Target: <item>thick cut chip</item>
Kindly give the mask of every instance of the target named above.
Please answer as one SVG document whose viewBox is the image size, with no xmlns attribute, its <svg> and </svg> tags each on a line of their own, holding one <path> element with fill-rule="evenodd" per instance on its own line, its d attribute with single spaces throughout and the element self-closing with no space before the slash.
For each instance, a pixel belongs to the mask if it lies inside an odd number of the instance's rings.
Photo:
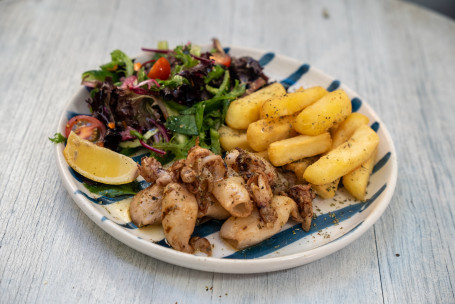
<svg viewBox="0 0 455 304">
<path fill-rule="evenodd" d="M 365 125 L 359 127 L 348 141 L 329 152 L 307 168 L 304 173 L 304 179 L 313 184 L 318 185 L 327 184 L 341 177 L 355 169 L 361 165 L 371 157 L 379 143 L 379 137 L 371 128 Z"/>
<path fill-rule="evenodd" d="M 374 165 L 375 158 L 377 153 L 376 154 L 376 150 L 369 159 L 359 167 L 356 169 L 343 176 L 343 184 L 346 190 L 353 196 L 358 200 L 365 201 L 366 195 L 366 190 L 370 176 L 372 172 Z"/>
<path fill-rule="evenodd" d="M 247 130 L 247 137 L 248 143 L 254 151 L 261 151 L 266 150 L 271 143 L 291 137 L 296 135 L 295 131 L 292 127 L 292 123 L 295 118 L 294 116 L 287 116 L 285 117 L 281 117 L 274 119 L 262 119 L 250 124 Z"/>
<path fill-rule="evenodd" d="M 312 104 L 321 98 L 328 93 L 327 90 L 319 86 L 315 86 L 310 88 L 292 93 L 289 93 L 283 96 L 271 99 L 265 102 L 262 106 L 260 110 L 260 119 L 268 118 L 272 118 L 291 115 L 295 113 L 299 112 L 308 106 Z"/>
<path fill-rule="evenodd" d="M 284 95 L 286 93 L 286 89 L 279 83 L 274 83 L 251 94 L 233 101 L 230 105 L 227 112 L 225 120 L 228 126 L 235 129 L 247 129 L 250 123 L 257 121 L 259 118 L 260 109 L 265 101 L 269 99 Z"/>
<path fill-rule="evenodd" d="M 367 125 L 369 123 L 369 119 L 365 115 L 358 113 L 351 113 L 335 130 L 332 135 L 332 148 L 336 148 L 344 142 L 348 140 L 359 126 L 363 125 Z"/>
<path fill-rule="evenodd" d="M 346 119 L 347 115 L 351 114 L 352 109 L 351 102 L 347 94 L 342 90 L 337 90 L 327 94 L 311 105 L 302 110 L 295 120 L 293 126 L 297 132 L 306 135 L 318 135 L 327 131 L 336 124 Z"/>
<path fill-rule="evenodd" d="M 316 136 L 301 135 L 272 143 L 268 149 L 269 159 L 274 166 L 282 166 L 304 158 L 314 156 L 325 152 L 329 150 L 332 144 L 330 134 L 327 132 Z"/>
<path fill-rule="evenodd" d="M 239 148 L 250 151 L 251 149 L 248 143 L 247 138 L 247 134 L 245 130 L 241 130 L 233 129 L 227 126 L 221 126 L 218 130 L 220 137 L 220 142 L 221 146 L 225 151 L 229 151 L 234 149 Z"/>
</svg>

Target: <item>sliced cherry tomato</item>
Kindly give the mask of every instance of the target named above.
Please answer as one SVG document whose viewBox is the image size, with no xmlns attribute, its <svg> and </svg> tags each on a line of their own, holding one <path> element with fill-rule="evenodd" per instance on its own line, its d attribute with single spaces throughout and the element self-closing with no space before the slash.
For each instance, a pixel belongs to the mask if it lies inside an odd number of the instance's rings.
<svg viewBox="0 0 455 304">
<path fill-rule="evenodd" d="M 90 116 L 84 115 L 79 115 L 70 119 L 67 124 L 65 132 L 67 138 L 72 130 L 80 137 L 95 143 L 103 140 L 104 136 L 106 132 L 106 128 L 102 122 L 95 118 Z"/>
<path fill-rule="evenodd" d="M 170 65 L 168 61 L 165 57 L 160 57 L 155 63 L 150 70 L 148 74 L 148 78 L 155 79 L 166 80 L 168 79 L 170 75 L 171 69 Z"/>
<path fill-rule="evenodd" d="M 231 57 L 227 54 L 218 52 L 209 57 L 214 60 L 217 64 L 221 64 L 227 67 L 229 67 L 231 63 Z"/>
</svg>

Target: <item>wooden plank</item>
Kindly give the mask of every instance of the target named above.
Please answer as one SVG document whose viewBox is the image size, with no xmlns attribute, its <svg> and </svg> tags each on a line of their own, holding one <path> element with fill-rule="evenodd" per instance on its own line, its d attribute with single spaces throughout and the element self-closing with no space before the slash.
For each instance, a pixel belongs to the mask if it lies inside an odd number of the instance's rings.
<svg viewBox="0 0 455 304">
<path fill-rule="evenodd" d="M 444 102 L 446 91 L 444 83 L 453 76 L 453 71 L 442 68 L 446 66 L 455 66 L 454 58 L 443 54 L 454 52 L 454 39 L 443 40 L 433 34 L 446 26 L 446 20 L 411 6 L 394 2 L 382 5 L 373 12 L 369 7 L 360 12 L 371 21 L 371 36 L 379 39 L 373 39 L 366 45 L 361 41 L 362 35 L 354 38 L 359 48 L 368 47 L 379 55 L 370 57 L 371 52 L 359 52 L 357 59 L 359 86 L 370 97 L 370 102 L 389 126 L 396 145 L 399 162 L 399 179 L 396 193 L 389 208 L 375 227 L 381 276 L 385 303 L 438 303 L 454 301 L 454 258 L 454 207 L 449 198 L 453 196 L 453 173 L 454 165 L 453 142 L 454 136 L 448 123 L 455 112 L 453 103 Z M 381 10 L 389 12 L 388 21 L 394 27 L 385 27 L 375 18 Z M 352 30 L 361 28 L 362 22 L 351 17 Z M 399 5 L 406 5 L 406 14 L 393 10 Z"/>
<path fill-rule="evenodd" d="M 455 24 L 447 19 L 396 1 L 348 1 L 344 2 L 312 1 L 202 1 L 198 3 L 174 1 L 47 1 L 0 1 L 0 135 L 5 144 L 0 147 L 0 302 L 64 302 L 245 303 L 257 302 L 270 303 L 334 303 L 455 303 L 455 205 L 451 203 L 454 196 L 455 164 L 452 123 L 455 107 L 452 81 L 455 77 Z M 251 275 L 234 275 L 199 272 L 161 262 L 130 249 L 101 230 L 76 205 L 63 187 L 55 165 L 52 144 L 45 139 L 53 134 L 59 117 L 67 102 L 79 87 L 80 73 L 109 59 L 109 52 L 118 48 L 135 55 L 142 46 L 154 47 L 156 41 L 167 39 L 172 46 L 189 40 L 206 44 L 215 35 L 226 45 L 250 46 L 276 52 L 307 62 L 337 77 L 360 93 L 386 123 L 395 141 L 399 162 L 399 181 L 392 203 L 378 223 L 353 244 L 322 260 L 290 270 Z"/>
</svg>

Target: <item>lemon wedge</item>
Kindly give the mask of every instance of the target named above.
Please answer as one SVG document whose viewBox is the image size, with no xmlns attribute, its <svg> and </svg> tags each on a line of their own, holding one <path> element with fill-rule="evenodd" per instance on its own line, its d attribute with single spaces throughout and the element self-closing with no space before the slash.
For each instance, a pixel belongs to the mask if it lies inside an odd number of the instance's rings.
<svg viewBox="0 0 455 304">
<path fill-rule="evenodd" d="M 116 185 L 128 183 L 134 181 L 138 175 L 138 170 L 136 162 L 131 158 L 115 152 L 103 147 L 98 146 L 90 141 L 82 139 L 73 132 L 71 132 L 68 138 L 66 147 L 63 152 L 65 158 L 70 167 L 86 178 L 98 182 L 106 184 Z"/>
</svg>

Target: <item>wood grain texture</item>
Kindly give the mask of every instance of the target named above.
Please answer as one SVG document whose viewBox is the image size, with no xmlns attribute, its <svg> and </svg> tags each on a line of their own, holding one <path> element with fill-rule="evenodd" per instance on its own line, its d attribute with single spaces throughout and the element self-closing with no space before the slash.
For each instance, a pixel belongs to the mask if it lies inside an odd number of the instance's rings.
<svg viewBox="0 0 455 304">
<path fill-rule="evenodd" d="M 291 0 L 255 1 L 113 1 L 1 0 L 0 7 L 0 136 L 3 142 L 0 148 L 0 303 L 110 302 L 199 303 L 455 303 L 455 192 L 455 157 L 453 123 L 455 112 L 455 23 L 447 18 L 399 1 L 295 1 Z M 130 249 L 101 230 L 79 209 L 63 187 L 55 165 L 53 145 L 46 139 L 55 132 L 58 119 L 66 104 L 79 87 L 80 73 L 108 60 L 110 51 L 119 48 L 130 54 L 137 54 L 141 47 L 153 47 L 158 40 L 169 40 L 170 46 L 189 41 L 204 44 L 216 35 L 224 44 L 258 48 L 286 55 L 311 64 L 336 77 L 357 91 L 375 110 L 387 126 L 395 142 L 399 163 L 399 176 L 396 191 L 389 207 L 379 221 L 357 241 L 340 251 L 316 262 L 290 270 L 254 275 L 233 275 L 199 272 L 161 262 Z"/>
</svg>

